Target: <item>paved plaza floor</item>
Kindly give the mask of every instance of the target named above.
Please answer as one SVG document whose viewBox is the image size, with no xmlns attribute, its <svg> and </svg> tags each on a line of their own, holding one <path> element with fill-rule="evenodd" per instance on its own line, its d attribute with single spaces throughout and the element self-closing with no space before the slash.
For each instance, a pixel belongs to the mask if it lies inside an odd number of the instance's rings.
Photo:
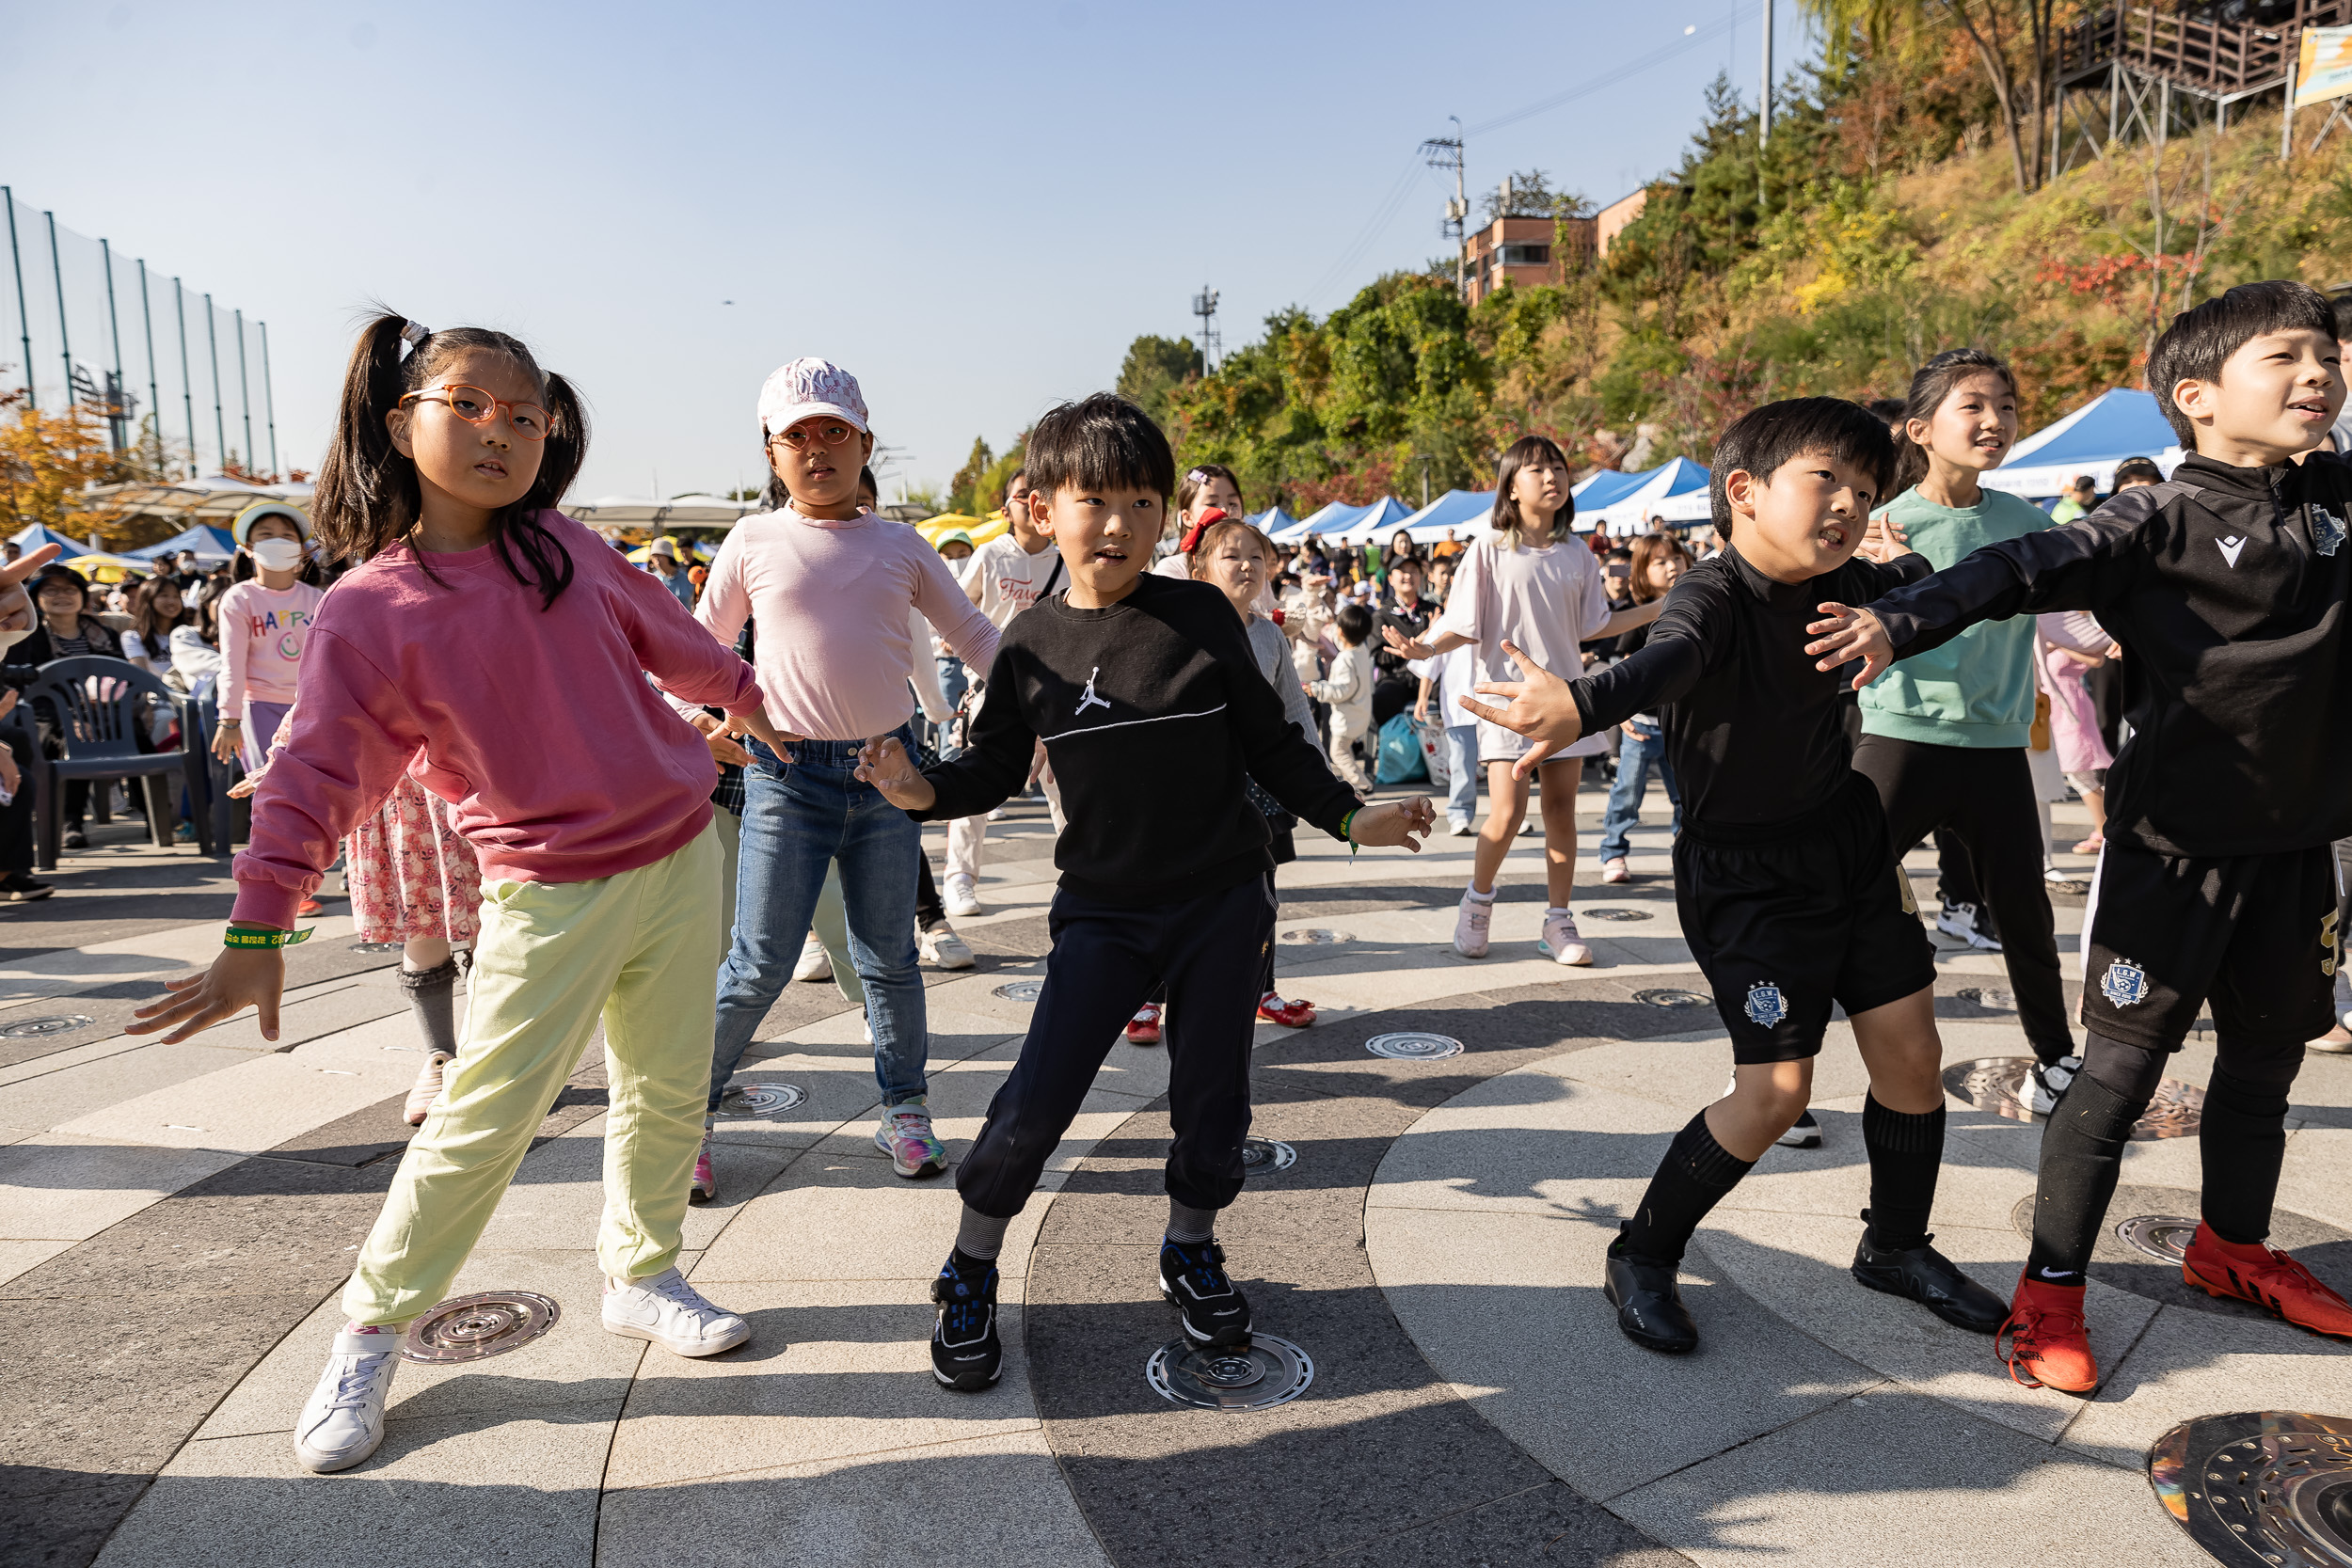
<svg viewBox="0 0 2352 1568">
<path fill-rule="evenodd" d="M 2209 1299 L 2115 1238 L 2102 1244 L 2090 1306 L 2107 1384 L 2090 1401 L 2016 1386 L 1982 1338 L 1856 1287 L 1847 1274 L 1866 1190 L 1860 1066 L 1841 1023 L 1819 1065 L 1820 1149 L 1774 1149 L 1701 1229 L 1683 1272 L 1703 1348 L 1666 1359 L 1624 1341 L 1599 1291 L 1600 1252 L 1677 1128 L 1724 1086 L 1730 1053 L 1676 925 L 1661 800 L 1636 840 L 1635 883 L 1602 888 L 1591 851 L 1601 797 L 1586 792 L 1578 904 L 1597 964 L 1567 971 L 1540 954 L 1540 842 L 1522 838 L 1505 867 L 1492 957 L 1464 961 L 1448 945 L 1470 841 L 1440 836 L 1419 857 L 1312 841 L 1281 875 L 1279 988 L 1323 1008 L 1314 1028 L 1258 1030 L 1255 1131 L 1296 1156 L 1254 1177 L 1219 1228 L 1260 1327 L 1311 1357 L 1313 1382 L 1294 1402 L 1241 1415 L 1171 1404 L 1146 1379 L 1146 1362 L 1177 1330 L 1154 1286 L 1167 1068 L 1161 1051 L 1119 1043 L 1003 1255 L 1006 1375 L 984 1395 L 947 1394 L 930 1375 L 928 1287 L 957 1224 L 952 1181 L 903 1182 L 870 1141 L 877 1092 L 858 1019 L 830 984 L 791 986 L 737 1081 L 798 1090 L 796 1105 L 723 1122 L 717 1202 L 690 1212 L 686 1272 L 755 1329 L 740 1351 L 693 1362 L 603 1332 L 596 1305 L 604 1068 L 593 1049 L 547 1121 L 457 1289 L 536 1291 L 564 1308 L 553 1331 L 502 1357 L 400 1370 L 382 1450 L 343 1476 L 300 1472 L 288 1433 L 339 1319 L 335 1298 L 406 1139 L 399 1103 L 421 1059 L 389 952 L 359 949 L 339 899 L 292 963 L 283 1037 L 273 1048 L 246 1020 L 174 1047 L 123 1036 L 129 1011 L 215 950 L 230 895 L 225 865 L 144 847 L 119 824 L 62 866 L 57 897 L 0 916 L 0 1563 L 171 1568 L 200 1564 L 1023 1564 L 1025 1568 L 1594 1563 L 2185 1565 L 2208 1560 L 2157 1505 L 2144 1469 L 2149 1444 L 2185 1417 L 2269 1407 L 2352 1414 L 2352 1350 Z M 1040 806 L 1023 802 L 992 833 L 971 973 L 928 974 L 933 1109 L 952 1155 L 965 1150 L 1020 1044 L 1045 950 L 1051 835 Z M 1936 1244 L 2005 1297 L 2022 1262 L 2039 1132 L 1953 1094 Z M 2339 1286 L 2352 1285 L 2352 1058 L 2312 1056 L 2296 1087 L 2278 1234 Z M 1969 1061 L 2026 1055 L 1999 959 L 1940 939 L 1937 1010 L 1956 1091 Z M 2133 1144 L 2114 1216 L 2196 1213 L 2194 1137 Z M 1460 1040 L 1450 1057 L 1390 1060 L 1365 1042 L 1403 1032 Z M 2201 1085 L 2211 1042 L 2201 1035 L 2173 1071 Z M 2081 897 L 2059 895 L 2060 931 L 2078 928 Z M 2058 808 L 2062 843 L 2081 835 L 2080 808 Z M 1910 864 L 1930 911 L 1932 865 Z"/>
</svg>

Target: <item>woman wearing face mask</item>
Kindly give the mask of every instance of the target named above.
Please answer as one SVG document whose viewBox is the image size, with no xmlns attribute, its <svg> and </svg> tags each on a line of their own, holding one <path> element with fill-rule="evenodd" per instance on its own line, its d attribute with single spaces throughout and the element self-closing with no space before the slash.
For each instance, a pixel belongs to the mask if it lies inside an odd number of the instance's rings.
<svg viewBox="0 0 2352 1568">
<path fill-rule="evenodd" d="M 307 548 L 310 521 L 299 509 L 280 503 L 260 503 L 240 514 L 231 528 L 240 551 L 235 568 L 238 580 L 221 596 L 217 615 L 223 668 L 218 692 L 219 720 L 214 741 L 214 752 L 224 761 L 242 754 L 247 771 L 261 770 L 286 710 L 294 702 L 302 650 L 324 594 Z"/>
</svg>

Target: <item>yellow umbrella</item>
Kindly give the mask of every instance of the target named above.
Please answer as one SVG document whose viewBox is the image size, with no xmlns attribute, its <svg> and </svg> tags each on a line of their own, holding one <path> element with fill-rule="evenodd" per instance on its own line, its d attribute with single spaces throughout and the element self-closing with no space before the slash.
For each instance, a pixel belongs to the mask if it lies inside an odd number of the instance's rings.
<svg viewBox="0 0 2352 1568">
<path fill-rule="evenodd" d="M 712 554 L 707 547 L 692 542 L 672 538 L 671 543 L 682 561 L 708 562 Z M 649 544 L 627 554 L 626 559 L 634 563 L 644 564 L 651 559 L 653 546 Z"/>
<path fill-rule="evenodd" d="M 146 575 L 152 570 L 152 562 L 139 559 L 100 552 L 82 555 L 58 562 L 95 581 L 110 583 Z"/>
</svg>

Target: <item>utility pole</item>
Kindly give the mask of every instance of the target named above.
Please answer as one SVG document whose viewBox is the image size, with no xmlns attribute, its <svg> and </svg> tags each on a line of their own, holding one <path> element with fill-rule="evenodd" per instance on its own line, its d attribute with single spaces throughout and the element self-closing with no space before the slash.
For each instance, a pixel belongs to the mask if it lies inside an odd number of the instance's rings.
<svg viewBox="0 0 2352 1568">
<path fill-rule="evenodd" d="M 259 324 L 262 380 L 264 385 L 265 408 L 270 453 L 270 469 L 274 475 L 279 473 L 278 452 L 275 442 L 274 400 L 271 384 L 266 322 Z"/>
<path fill-rule="evenodd" d="M 183 477 L 194 477 L 197 467 L 197 435 L 193 400 L 193 386 L 185 322 L 185 293 L 182 278 L 176 276 L 173 280 L 180 351 L 183 372 L 183 403 L 189 447 L 189 473 Z"/>
<path fill-rule="evenodd" d="M 11 187 L 0 186 L 0 203 L 7 207 L 12 262 L 14 273 L 24 361 L 22 369 L 24 376 L 27 409 L 37 409 L 29 326 L 12 191 Z"/>
<path fill-rule="evenodd" d="M 1448 204 L 1440 227 L 1441 236 L 1454 240 L 1456 251 L 1457 293 L 1467 300 L 1466 219 L 1467 204 L 1464 183 L 1464 142 L 1459 117 L 1448 116 L 1455 130 L 1452 137 L 1424 140 L 1420 150 L 1429 166 L 1442 171 L 1450 170 L 1454 175 L 1454 193 Z"/>
<path fill-rule="evenodd" d="M 127 394 L 122 364 L 119 318 L 109 240 L 101 237 L 102 266 L 105 276 L 112 353 L 114 364 L 108 388 L 108 420 L 113 450 L 119 452 L 129 450 L 128 420 L 131 411 L 127 404 L 133 401 Z"/>
<path fill-rule="evenodd" d="M 1215 325 L 1219 300 L 1219 293 L 1204 284 L 1202 291 L 1192 299 L 1191 311 L 1201 320 L 1200 347 L 1203 358 L 1204 373 L 1214 373 L 1216 356 L 1221 350 L 1221 337 Z"/>
<path fill-rule="evenodd" d="M 72 409 L 73 398 L 73 368 L 71 355 L 66 306 L 54 211 L 45 211 L 53 265 L 53 278 L 56 284 L 61 341 L 61 356 L 64 366 L 65 394 L 68 409 Z"/>
<path fill-rule="evenodd" d="M 151 313 L 147 274 L 143 259 L 137 261 L 147 356 L 150 372 L 150 416 L 153 422 L 155 445 L 155 457 L 158 474 L 163 471 L 164 451 L 161 425 L 159 381 L 154 350 Z"/>
<path fill-rule="evenodd" d="M 206 329 L 210 352 L 216 427 L 216 447 L 222 472 L 226 470 L 228 460 L 225 429 L 225 415 L 222 401 L 216 328 L 212 295 L 203 294 Z"/>
<path fill-rule="evenodd" d="M 1769 209 L 1769 198 L 1766 182 L 1765 151 L 1772 127 L 1773 94 L 1773 18 L 1775 0 L 1763 0 L 1761 74 L 1759 102 L 1758 178 L 1759 214 Z"/>
<path fill-rule="evenodd" d="M 241 308 L 233 313 L 237 339 L 237 354 L 246 456 L 245 466 L 249 472 L 260 465 L 255 451 L 251 423 L 245 326 Z"/>
</svg>

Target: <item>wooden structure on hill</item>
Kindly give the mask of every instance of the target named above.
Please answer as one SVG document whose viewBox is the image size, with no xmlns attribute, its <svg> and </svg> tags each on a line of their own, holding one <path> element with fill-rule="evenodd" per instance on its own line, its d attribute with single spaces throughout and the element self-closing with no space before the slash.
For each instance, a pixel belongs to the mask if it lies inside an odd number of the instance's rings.
<svg viewBox="0 0 2352 1568">
<path fill-rule="evenodd" d="M 2052 129 L 2052 170 L 2058 173 L 2102 152 L 2106 145 L 2137 139 L 2161 144 L 2177 131 L 2188 131 L 2209 119 L 2226 129 L 2233 105 L 2284 88 L 2304 28 L 2352 24 L 2352 0 L 2221 0 L 2214 5 L 2116 5 L 2100 8 L 2061 30 L 2058 39 L 2059 103 Z M 2103 87 L 2107 98 L 2106 135 L 2101 137 L 2087 101 Z"/>
</svg>

